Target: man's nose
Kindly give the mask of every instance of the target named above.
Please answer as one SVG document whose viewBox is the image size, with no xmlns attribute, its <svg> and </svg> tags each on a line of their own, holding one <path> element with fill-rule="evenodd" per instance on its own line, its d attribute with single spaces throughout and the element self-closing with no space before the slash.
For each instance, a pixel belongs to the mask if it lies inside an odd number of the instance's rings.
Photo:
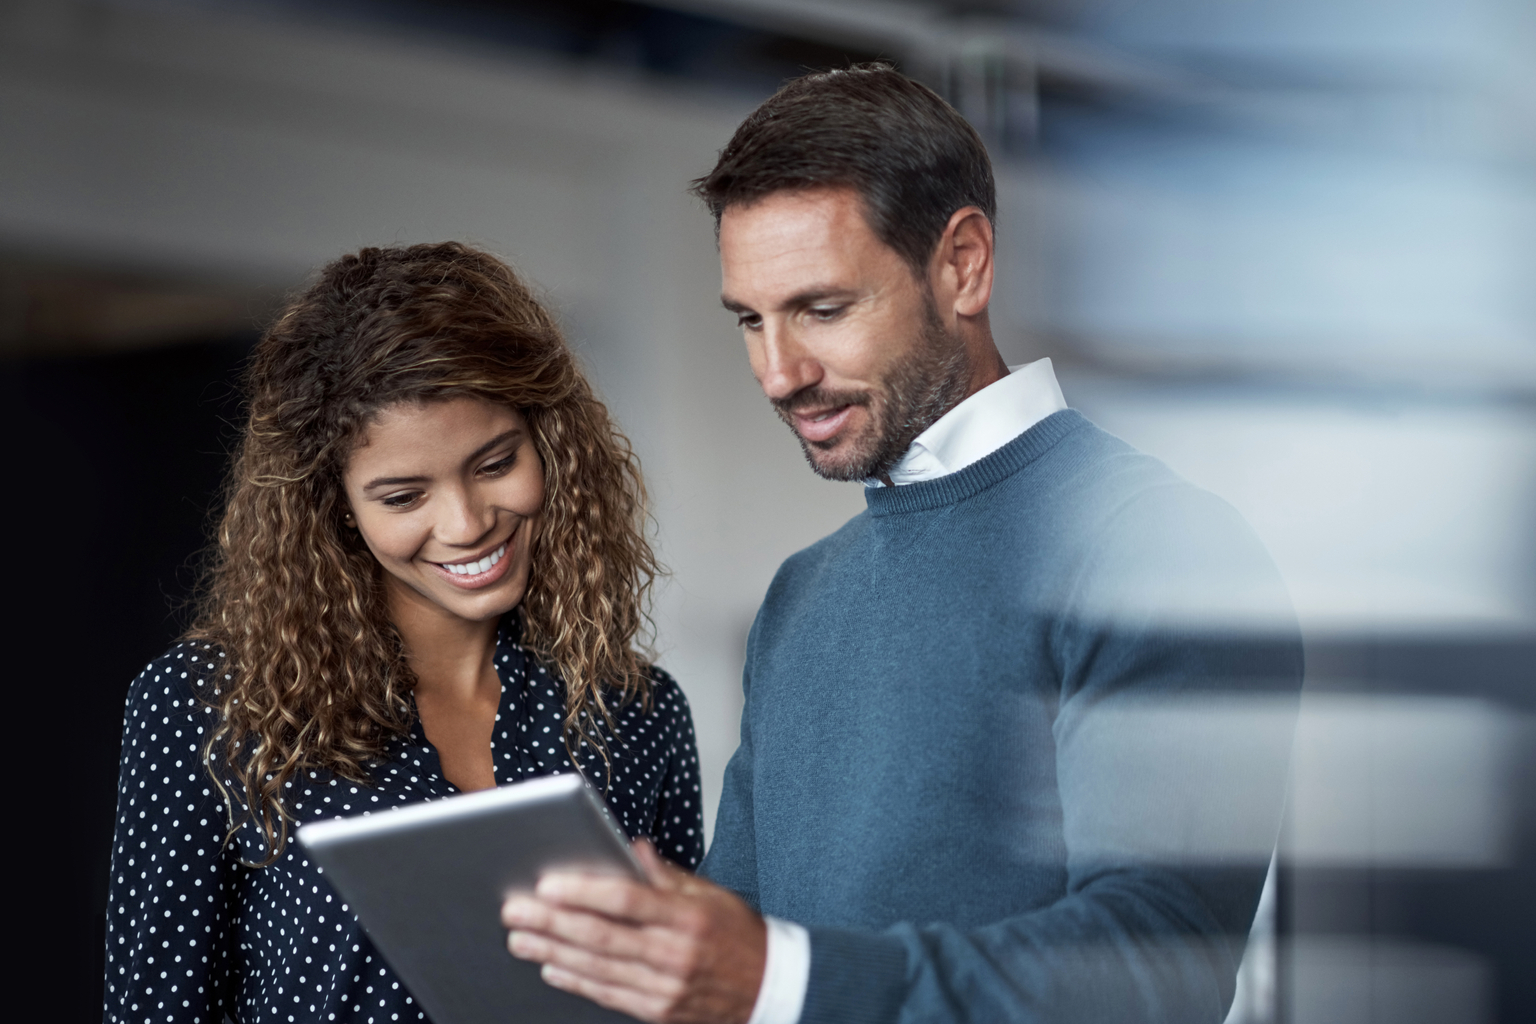
<svg viewBox="0 0 1536 1024">
<path fill-rule="evenodd" d="M 757 378 L 766 396 L 772 400 L 784 399 L 820 382 L 823 372 L 821 365 L 783 322 L 765 321 L 759 339 L 759 353 Z"/>
</svg>

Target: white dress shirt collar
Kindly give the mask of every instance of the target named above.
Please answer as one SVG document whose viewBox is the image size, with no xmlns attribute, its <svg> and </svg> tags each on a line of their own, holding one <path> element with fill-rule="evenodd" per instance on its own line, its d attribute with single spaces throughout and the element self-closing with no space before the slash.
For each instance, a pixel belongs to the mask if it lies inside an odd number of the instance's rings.
<svg viewBox="0 0 1536 1024">
<path fill-rule="evenodd" d="M 957 471 L 996 451 L 1051 414 L 1068 408 L 1048 357 L 1009 368 L 1010 374 L 966 398 L 919 435 L 889 474 L 893 486 L 932 480 Z M 866 487 L 884 486 L 878 479 L 865 480 Z"/>
</svg>

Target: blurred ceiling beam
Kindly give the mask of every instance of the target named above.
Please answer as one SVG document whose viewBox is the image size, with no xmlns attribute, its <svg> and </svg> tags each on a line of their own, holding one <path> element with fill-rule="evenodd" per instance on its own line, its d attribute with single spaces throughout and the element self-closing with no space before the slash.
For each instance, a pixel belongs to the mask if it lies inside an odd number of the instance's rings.
<svg viewBox="0 0 1536 1024">
<path fill-rule="evenodd" d="M 904 57 L 922 62 L 950 63 L 984 51 L 1029 64 L 1041 75 L 1103 89 L 1183 96 L 1207 84 L 1183 70 L 997 16 L 955 15 L 935 6 L 887 0 L 648 0 L 649 5 L 706 15 L 762 28 L 848 44 L 891 47 Z"/>
<path fill-rule="evenodd" d="M 1034 148 L 1042 93 L 1179 111 L 1218 126 L 1349 145 L 1383 145 L 1416 152 L 1461 152 L 1485 141 L 1471 138 L 1457 106 L 1482 105 L 1509 130 L 1498 132 L 1497 145 L 1510 161 L 1528 165 L 1536 151 L 1536 66 L 1528 61 L 1507 62 L 1496 67 L 1468 66 L 1446 56 L 1426 63 L 1421 54 L 1406 63 L 1376 53 L 1355 55 L 1340 65 L 1337 54 L 1295 52 L 1289 58 L 1251 66 L 1234 79 L 1230 61 L 1219 71 L 1198 72 L 1172 61 L 1152 59 L 1086 38 L 1029 24 L 1029 16 L 962 12 L 947 4 L 909 0 L 644 0 L 646 5 L 706 16 L 760 30 L 887 54 L 913 75 L 939 90 L 971 120 L 999 153 Z M 1428 132 L 1409 111 L 1426 106 L 1454 108 Z"/>
<path fill-rule="evenodd" d="M 910 73 L 941 90 L 993 144 L 1018 140 L 1031 144 L 1038 124 L 1039 89 L 1051 86 L 1183 103 L 1206 102 L 1222 91 L 1217 85 L 1180 69 L 994 15 L 955 14 L 932 5 L 881 0 L 645 0 L 655 6 L 737 22 L 750 27 L 887 52 Z"/>
</svg>

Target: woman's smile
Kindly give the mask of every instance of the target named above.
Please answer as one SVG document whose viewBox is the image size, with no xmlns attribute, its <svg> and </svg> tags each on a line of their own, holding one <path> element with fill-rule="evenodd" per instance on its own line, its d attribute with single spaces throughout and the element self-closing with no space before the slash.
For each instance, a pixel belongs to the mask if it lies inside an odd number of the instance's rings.
<svg viewBox="0 0 1536 1024">
<path fill-rule="evenodd" d="M 455 562 L 428 561 L 449 583 L 466 590 L 473 590 L 494 584 L 503 578 L 512 562 L 505 557 L 509 546 L 513 542 L 510 537 L 482 557 Z"/>
</svg>

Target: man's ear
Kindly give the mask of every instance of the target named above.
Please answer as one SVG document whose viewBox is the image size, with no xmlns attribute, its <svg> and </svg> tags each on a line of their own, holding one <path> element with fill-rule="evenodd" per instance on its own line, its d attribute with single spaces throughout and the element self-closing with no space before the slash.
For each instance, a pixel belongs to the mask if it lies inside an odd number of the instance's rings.
<svg viewBox="0 0 1536 1024">
<path fill-rule="evenodd" d="M 935 297 L 942 307 L 947 304 L 957 317 L 970 318 L 985 314 L 989 304 L 994 274 L 994 237 L 991 222 L 979 207 L 968 206 L 956 211 L 951 217 L 935 251 L 931 274 Z"/>
</svg>

